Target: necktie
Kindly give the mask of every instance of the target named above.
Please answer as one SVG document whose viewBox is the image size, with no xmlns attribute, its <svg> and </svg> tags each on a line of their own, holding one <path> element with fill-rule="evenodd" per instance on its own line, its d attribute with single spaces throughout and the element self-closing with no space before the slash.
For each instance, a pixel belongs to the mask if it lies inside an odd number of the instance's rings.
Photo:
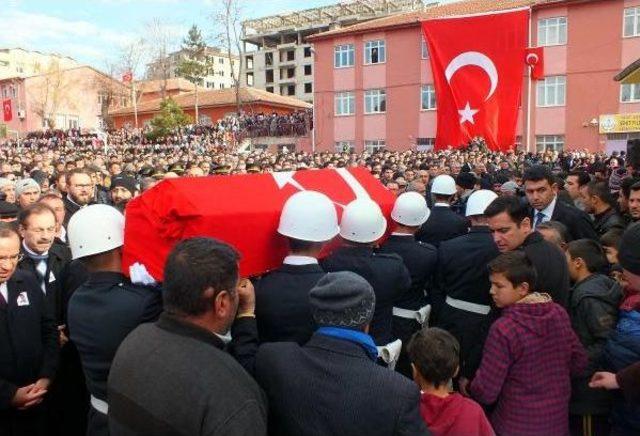
<svg viewBox="0 0 640 436">
<path fill-rule="evenodd" d="M 545 219 L 545 214 L 541 212 L 539 212 L 536 214 L 536 218 L 535 222 L 534 227 L 536 227 L 543 222 L 544 217 Z"/>
</svg>

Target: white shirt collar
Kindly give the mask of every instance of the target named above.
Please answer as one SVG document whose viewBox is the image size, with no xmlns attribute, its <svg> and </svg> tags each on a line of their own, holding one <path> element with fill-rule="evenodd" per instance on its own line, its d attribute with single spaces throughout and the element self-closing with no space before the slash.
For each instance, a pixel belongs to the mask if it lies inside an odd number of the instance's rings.
<svg viewBox="0 0 640 436">
<path fill-rule="evenodd" d="M 283 261 L 283 264 L 299 266 L 306 265 L 318 264 L 318 260 L 316 258 L 308 256 L 290 255 L 287 255 Z"/>
<path fill-rule="evenodd" d="M 450 207 L 450 204 L 445 202 L 436 202 L 433 207 L 440 206 Z"/>
<path fill-rule="evenodd" d="M 551 220 L 557 201 L 557 195 L 556 195 L 550 204 L 544 209 L 540 211 L 537 211 L 536 214 L 539 212 L 543 213 L 545 215 L 543 219 L 543 222 L 547 222 L 547 221 Z"/>
<path fill-rule="evenodd" d="M 39 254 L 29 248 L 26 244 L 24 240 L 23 239 L 22 245 L 26 252 L 29 254 L 36 256 L 47 256 L 48 254 L 48 249 L 46 252 Z"/>
<path fill-rule="evenodd" d="M 391 235 L 396 236 L 409 236 L 413 237 L 414 235 L 409 233 L 393 232 L 392 231 Z"/>
<path fill-rule="evenodd" d="M 60 231 L 59 238 L 61 241 L 66 243 L 66 233 L 67 233 L 65 228 L 63 227 L 65 226 L 61 226 Z"/>
<path fill-rule="evenodd" d="M 4 298 L 5 302 L 9 303 L 8 302 L 8 289 L 7 282 L 2 282 L 4 283 L 0 283 L 0 292 Z"/>
</svg>

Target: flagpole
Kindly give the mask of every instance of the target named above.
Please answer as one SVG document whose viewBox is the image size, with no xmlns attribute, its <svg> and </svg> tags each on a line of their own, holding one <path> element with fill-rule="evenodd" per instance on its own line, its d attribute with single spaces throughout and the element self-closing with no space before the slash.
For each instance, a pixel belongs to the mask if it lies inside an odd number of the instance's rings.
<svg viewBox="0 0 640 436">
<path fill-rule="evenodd" d="M 527 64 L 528 73 L 527 78 L 528 78 L 527 103 L 527 109 L 526 132 L 526 150 L 527 152 L 531 151 L 531 121 L 532 99 L 532 67 Z M 529 26 L 528 47 L 532 47 L 532 12 L 530 8 L 529 19 Z"/>
</svg>

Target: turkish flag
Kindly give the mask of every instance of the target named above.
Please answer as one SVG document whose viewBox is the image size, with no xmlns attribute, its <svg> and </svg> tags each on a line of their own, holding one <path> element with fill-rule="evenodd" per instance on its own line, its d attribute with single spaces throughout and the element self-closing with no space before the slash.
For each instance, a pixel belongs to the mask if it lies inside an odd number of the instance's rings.
<svg viewBox="0 0 640 436">
<path fill-rule="evenodd" d="M 286 239 L 277 233 L 280 215 L 285 202 L 293 194 L 302 190 L 311 190 L 324 193 L 332 199 L 340 218 L 344 206 L 357 198 L 370 198 L 377 202 L 388 219 L 396 197 L 364 168 L 342 169 L 310 170 L 294 172 L 169 179 L 130 201 L 125 212 L 125 238 L 123 252 L 123 270 L 128 273 L 131 266 L 137 263 L 144 265 L 149 274 L 158 281 L 162 281 L 165 260 L 175 244 L 184 239 L 196 236 L 209 236 L 233 245 L 241 253 L 240 270 L 243 277 L 261 274 L 280 265 L 287 252 Z"/>
<path fill-rule="evenodd" d="M 422 22 L 423 33 L 428 43 L 437 100 L 437 135 L 435 147 L 439 151 L 450 146 L 457 148 L 464 146 L 474 137 L 483 137 L 491 150 L 507 150 L 513 148 L 515 141 L 517 120 L 520 103 L 529 13 L 527 9 L 475 16 L 435 19 Z"/>
<path fill-rule="evenodd" d="M 5 122 L 7 122 L 11 121 L 13 117 L 12 110 L 12 102 L 10 99 L 7 99 L 3 100 L 3 118 Z"/>
<path fill-rule="evenodd" d="M 133 82 L 132 81 L 133 77 L 133 73 L 130 71 L 128 71 L 124 73 L 122 77 L 122 82 L 127 83 Z"/>
<path fill-rule="evenodd" d="M 531 78 L 535 80 L 540 80 L 544 79 L 544 47 L 532 47 L 526 49 L 525 57 L 525 61 L 528 66 L 531 67 Z"/>
</svg>

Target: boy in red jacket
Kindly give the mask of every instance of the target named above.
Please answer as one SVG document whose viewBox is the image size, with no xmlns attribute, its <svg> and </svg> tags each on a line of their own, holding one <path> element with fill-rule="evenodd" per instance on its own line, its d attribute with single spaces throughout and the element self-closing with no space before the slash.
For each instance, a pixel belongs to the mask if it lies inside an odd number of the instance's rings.
<svg viewBox="0 0 640 436">
<path fill-rule="evenodd" d="M 492 297 L 497 307 L 502 309 L 501 317 L 491 326 L 485 345 L 481 365 L 469 388 L 470 395 L 482 404 L 496 404 L 491 417 L 492 426 L 498 435 L 538 436 L 543 435 L 563 436 L 569 434 L 568 409 L 571 392 L 571 376 L 581 375 L 587 366 L 587 355 L 571 327 L 567 311 L 552 301 L 548 294 L 535 292 L 536 270 L 523 252 L 515 251 L 500 255 L 489 264 Z"/>
<path fill-rule="evenodd" d="M 457 374 L 459 367 L 459 345 L 456 339 L 446 331 L 438 328 L 422 329 L 415 333 L 411 339 L 407 348 L 410 359 L 412 363 L 413 377 L 421 390 L 420 412 L 432 435 L 437 436 L 491 436 L 495 434 L 482 409 L 477 403 L 457 393 L 450 393 L 448 387 L 451 380 Z"/>
</svg>

